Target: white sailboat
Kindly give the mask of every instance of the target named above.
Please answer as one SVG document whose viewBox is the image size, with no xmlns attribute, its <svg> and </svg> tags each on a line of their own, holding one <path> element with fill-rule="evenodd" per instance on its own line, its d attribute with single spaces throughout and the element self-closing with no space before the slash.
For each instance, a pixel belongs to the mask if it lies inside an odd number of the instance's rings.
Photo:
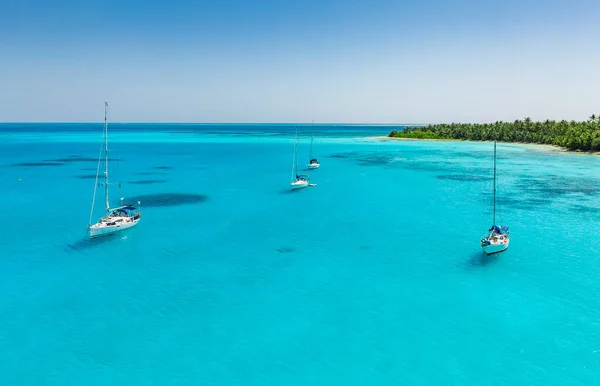
<svg viewBox="0 0 600 386">
<path fill-rule="evenodd" d="M 141 218 L 140 203 L 123 205 L 121 197 L 121 206 L 114 208 L 110 208 L 109 199 L 109 184 L 108 163 L 109 159 L 108 144 L 108 132 L 107 115 L 108 103 L 105 101 L 105 107 L 103 137 L 98 164 L 89 223 L 88 227 L 90 239 L 110 235 L 137 225 Z M 97 223 L 92 224 L 94 206 L 97 189 L 100 185 L 105 187 L 105 217 L 102 217 Z M 99 176 L 102 159 L 102 151 L 104 151 L 104 161 L 105 165 L 104 178 L 104 182 L 99 182 Z"/>
<path fill-rule="evenodd" d="M 484 252 L 489 255 L 505 251 L 509 246 L 509 226 L 500 226 L 496 225 L 496 141 L 494 141 L 494 168 L 493 191 L 493 226 L 488 230 L 489 234 L 481 239 L 481 245 Z"/>
<path fill-rule="evenodd" d="M 294 140 L 294 151 L 292 167 L 292 172 L 290 185 L 292 190 L 298 190 L 309 186 L 310 182 L 310 177 L 305 174 L 298 175 L 298 164 L 297 160 L 298 144 L 298 133 L 296 127 L 296 134 Z"/>
<path fill-rule="evenodd" d="M 309 159 L 308 169 L 316 169 L 320 167 L 320 162 L 314 157 L 313 152 L 313 145 L 314 137 L 311 136 L 310 156 Z"/>
</svg>

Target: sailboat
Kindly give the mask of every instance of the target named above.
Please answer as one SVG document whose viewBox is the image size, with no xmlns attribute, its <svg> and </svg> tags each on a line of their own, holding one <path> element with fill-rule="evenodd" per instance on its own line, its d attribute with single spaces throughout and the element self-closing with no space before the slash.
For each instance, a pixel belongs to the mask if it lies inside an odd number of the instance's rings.
<svg viewBox="0 0 600 386">
<path fill-rule="evenodd" d="M 320 164 L 318 160 L 314 157 L 313 152 L 313 145 L 314 137 L 311 136 L 310 156 L 309 160 L 308 169 L 316 169 L 320 167 Z"/>
<path fill-rule="evenodd" d="M 489 234 L 481 239 L 481 245 L 483 252 L 489 255 L 505 251 L 509 245 L 509 226 L 500 226 L 496 225 L 496 141 L 494 141 L 494 168 L 493 191 L 493 218 L 492 227 L 488 230 Z"/>
<path fill-rule="evenodd" d="M 88 227 L 90 239 L 110 235 L 137 225 L 141 218 L 140 205 L 139 201 L 135 204 L 129 204 L 123 205 L 123 198 L 121 198 L 121 206 L 114 208 L 110 208 L 109 199 L 109 181 L 108 166 L 109 162 L 108 139 L 108 132 L 107 115 L 108 103 L 104 102 L 104 125 L 102 142 L 95 181 L 94 194 Z M 105 197 L 105 217 L 102 217 L 97 223 L 92 224 L 93 213 L 97 188 L 104 185 Z M 99 177 L 102 160 L 102 151 L 104 151 L 104 162 L 105 166 L 104 177 L 104 182 L 99 182 Z"/>
<path fill-rule="evenodd" d="M 298 132 L 296 127 L 296 134 L 294 140 L 294 151 L 292 167 L 292 172 L 290 185 L 292 190 L 296 190 L 304 188 L 310 185 L 310 178 L 307 174 L 298 175 L 298 164 L 297 160 L 298 144 Z"/>
</svg>

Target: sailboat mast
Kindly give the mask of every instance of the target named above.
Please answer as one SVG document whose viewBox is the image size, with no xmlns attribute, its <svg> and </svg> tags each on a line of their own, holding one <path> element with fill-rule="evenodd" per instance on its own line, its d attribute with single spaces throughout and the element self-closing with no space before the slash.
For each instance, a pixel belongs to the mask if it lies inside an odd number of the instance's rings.
<svg viewBox="0 0 600 386">
<path fill-rule="evenodd" d="M 313 156 L 313 144 L 314 138 L 315 137 L 311 136 L 311 140 L 310 153 L 310 157 L 309 157 L 311 161 L 314 157 Z"/>
<path fill-rule="evenodd" d="M 296 169 L 296 163 L 297 143 L 297 127 L 296 129 L 296 134 L 294 138 L 294 149 L 292 167 L 292 171 L 291 180 L 292 182 L 296 180 L 296 174 L 298 173 L 295 173 Z"/>
<path fill-rule="evenodd" d="M 109 214 L 109 187 L 108 166 L 109 157 L 108 148 L 108 139 L 107 116 L 107 112 L 108 104 L 109 103 L 105 102 L 104 126 L 105 144 L 105 194 L 106 216 L 110 215 Z"/>
<path fill-rule="evenodd" d="M 494 172 L 493 185 L 494 183 L 493 190 L 493 224 L 491 225 L 496 225 L 496 141 L 494 141 Z"/>
<path fill-rule="evenodd" d="M 295 172 L 294 181 L 296 177 L 296 176 L 298 173 L 297 166 L 298 168 L 297 152 L 298 154 L 298 128 L 296 127 L 295 145 L 294 158 Z"/>
</svg>

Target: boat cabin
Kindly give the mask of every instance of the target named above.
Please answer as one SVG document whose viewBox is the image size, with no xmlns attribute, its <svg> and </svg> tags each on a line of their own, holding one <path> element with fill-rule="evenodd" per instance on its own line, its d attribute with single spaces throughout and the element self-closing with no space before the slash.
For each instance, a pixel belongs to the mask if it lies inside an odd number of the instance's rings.
<svg viewBox="0 0 600 386">
<path fill-rule="evenodd" d="M 134 216 L 139 215 L 139 208 L 137 205 L 129 204 L 131 205 L 126 205 L 115 208 L 110 210 L 109 213 L 109 217 L 130 217 Z"/>
</svg>

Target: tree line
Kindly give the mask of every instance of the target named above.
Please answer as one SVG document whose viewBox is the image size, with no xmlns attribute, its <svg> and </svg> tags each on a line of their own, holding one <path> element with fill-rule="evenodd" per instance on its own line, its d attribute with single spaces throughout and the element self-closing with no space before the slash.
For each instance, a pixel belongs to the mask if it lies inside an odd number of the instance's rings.
<svg viewBox="0 0 600 386">
<path fill-rule="evenodd" d="M 512 122 L 498 121 L 494 123 L 470 124 L 461 123 L 441 124 L 431 124 L 427 126 L 407 126 L 402 131 L 392 130 L 388 136 L 393 137 L 423 139 L 451 139 L 481 141 L 494 140 L 505 142 L 513 142 L 555 145 L 566 148 L 572 151 L 600 151 L 600 115 L 593 114 L 587 121 L 580 122 L 563 120 L 559 121 L 547 120 L 543 122 L 534 122 L 529 118 Z"/>
</svg>

